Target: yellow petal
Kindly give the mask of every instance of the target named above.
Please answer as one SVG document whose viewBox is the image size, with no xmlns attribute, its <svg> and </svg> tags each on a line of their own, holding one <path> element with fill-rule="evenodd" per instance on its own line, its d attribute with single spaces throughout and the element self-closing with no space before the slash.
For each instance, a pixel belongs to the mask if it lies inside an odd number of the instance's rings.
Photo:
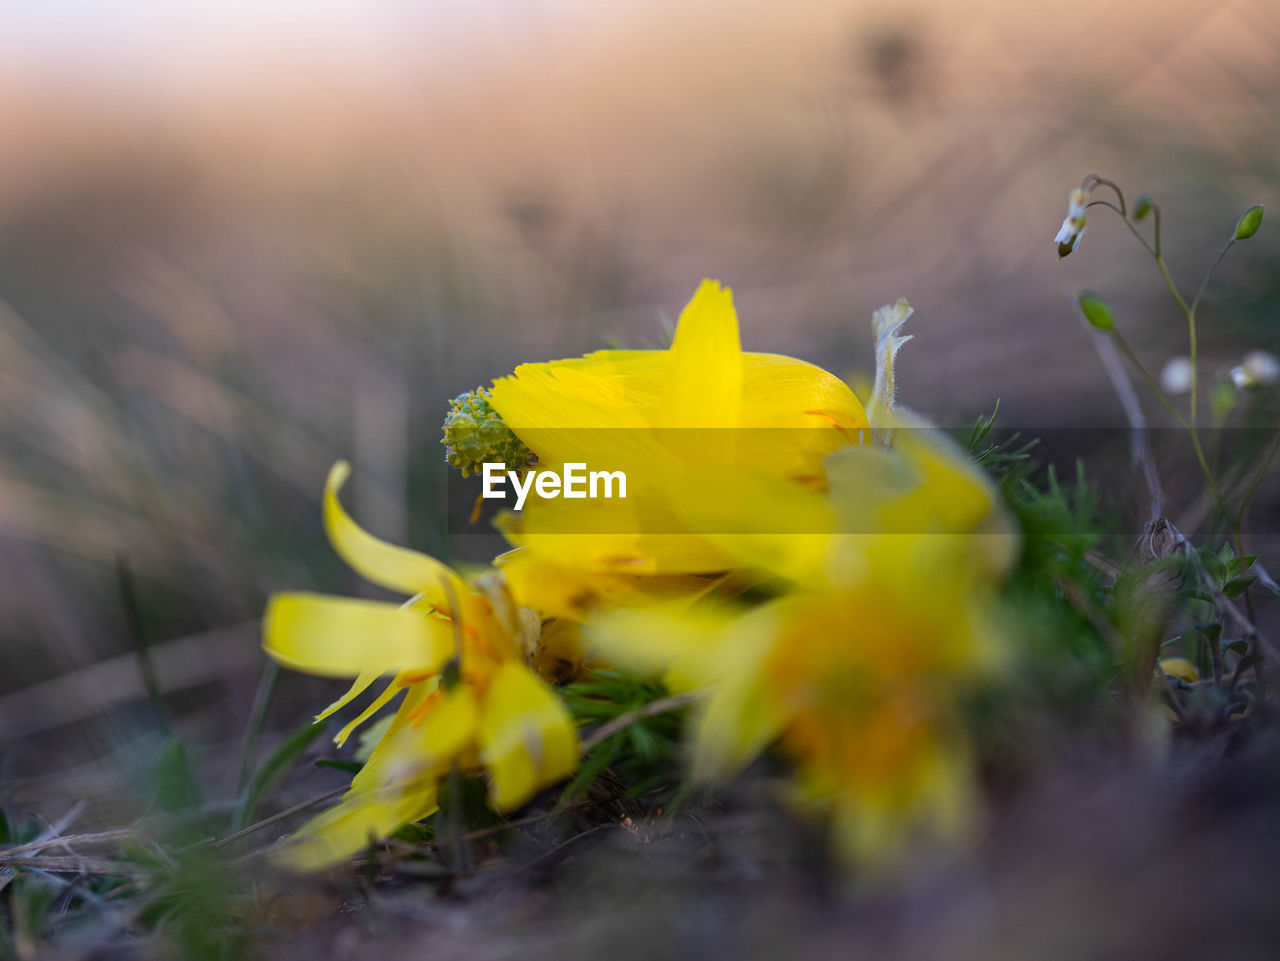
<svg viewBox="0 0 1280 961">
<path fill-rule="evenodd" d="M 553 430 L 570 430 L 581 433 L 598 429 L 633 428 L 654 425 L 660 388 L 670 360 L 666 351 L 649 351 L 650 361 L 616 364 L 606 356 L 609 352 L 598 352 L 579 359 L 518 365 L 510 376 L 496 379 L 490 392 L 490 403 L 510 428 L 545 461 L 549 457 L 543 446 L 531 447 L 527 431 L 543 431 L 542 444 L 554 439 Z"/>
<path fill-rule="evenodd" d="M 393 774 L 395 766 L 394 761 L 398 754 L 398 742 L 404 734 L 412 729 L 413 719 L 426 703 L 439 689 L 441 679 L 437 676 L 425 681 L 411 684 L 381 739 L 374 746 L 364 767 L 354 775 L 348 796 L 382 790 L 395 781 Z"/>
<path fill-rule="evenodd" d="M 361 672 L 348 691 L 315 716 L 314 721 L 318 723 L 326 719 L 344 707 L 366 690 L 383 672 L 379 670 Z"/>
<path fill-rule="evenodd" d="M 408 783 L 424 778 L 438 778 L 447 772 L 455 761 L 472 745 L 476 737 L 479 708 L 475 692 L 468 684 L 461 684 L 451 691 L 439 690 L 411 715 L 411 724 L 397 734 L 386 761 L 386 777 L 396 783 Z"/>
<path fill-rule="evenodd" d="M 521 547 L 501 555 L 493 562 L 502 572 L 518 605 L 536 610 L 544 616 L 582 621 L 592 609 L 605 605 L 618 608 L 639 607 L 679 600 L 691 603 L 723 583 L 723 576 L 694 575 L 644 575 L 592 570 L 565 562 L 559 563 L 533 549 Z M 564 561 L 581 560 L 580 556 L 566 557 Z"/>
<path fill-rule="evenodd" d="M 643 533 L 648 530 L 674 531 L 678 522 L 670 511 L 654 511 L 647 513 L 620 508 L 611 520 L 580 511 L 578 505 L 584 502 L 557 499 L 537 502 L 518 513 L 505 512 L 495 520 L 495 526 L 514 547 L 531 547 L 538 557 L 563 567 L 604 574 L 681 576 L 714 574 L 726 570 L 727 564 L 724 554 L 707 538 L 687 533 Z"/>
<path fill-rule="evenodd" d="M 393 699 L 395 695 L 404 689 L 404 685 L 394 678 L 379 696 L 373 701 L 355 718 L 341 729 L 335 737 L 334 741 L 339 748 L 344 745 L 352 733 Z"/>
<path fill-rule="evenodd" d="M 1194 683 L 1200 679 L 1199 670 L 1188 660 L 1181 657 L 1162 658 L 1159 662 L 1160 669 L 1164 674 L 1181 680 L 1187 683 Z"/>
<path fill-rule="evenodd" d="M 576 432 L 584 442 L 594 430 L 618 431 L 619 441 L 627 428 L 662 426 L 662 399 L 675 362 L 671 351 L 597 351 L 583 357 L 519 365 L 512 375 L 495 380 L 489 400 L 508 426 L 545 461 L 581 460 L 581 445 L 568 456 L 550 456 L 547 447 L 555 448 L 556 432 Z M 704 426 L 737 426 L 758 428 L 839 427 L 854 432 L 867 425 L 865 411 L 853 392 L 839 377 L 801 359 L 770 353 L 738 353 L 742 371 L 742 395 L 738 418 Z M 597 438 L 597 460 L 601 438 Z"/>
<path fill-rule="evenodd" d="M 436 792 L 431 786 L 407 793 L 386 792 L 354 795 L 349 797 L 303 826 L 275 856 L 278 863 L 299 872 L 312 871 L 338 863 L 397 831 L 402 826 L 425 817 L 437 808 Z"/>
<path fill-rule="evenodd" d="M 353 756 L 355 761 L 362 763 L 367 763 L 376 747 L 387 734 L 394 720 L 394 715 L 387 715 L 367 727 L 360 735 L 357 748 Z"/>
<path fill-rule="evenodd" d="M 455 654 L 454 629 L 448 621 L 386 603 L 304 593 L 274 594 L 263 617 L 264 648 L 275 660 L 292 669 L 323 676 L 358 677 L 376 669 L 379 673 L 404 670 L 427 671 L 437 670 Z"/>
<path fill-rule="evenodd" d="M 616 610 L 596 615 L 586 626 L 588 638 L 612 661 L 632 671 L 653 675 L 664 674 L 664 681 L 672 692 L 684 692 L 712 685 L 737 658 L 736 648 L 726 651 L 723 642 L 726 630 L 736 622 L 725 610 L 697 607 L 684 612 L 672 606 L 659 606 L 649 610 Z"/>
<path fill-rule="evenodd" d="M 728 644 L 722 642 L 720 664 L 721 676 L 696 720 L 694 733 L 692 773 L 695 779 L 717 781 L 731 777 L 757 757 L 783 731 L 788 715 L 767 691 L 768 677 L 763 669 L 766 658 L 777 640 L 779 626 L 773 608 L 766 606 L 740 618 L 734 626 Z"/>
<path fill-rule="evenodd" d="M 738 322 L 730 290 L 721 288 L 719 282 L 704 280 L 680 317 L 670 353 L 672 360 L 662 398 L 662 424 L 668 427 L 715 427 L 736 425 L 741 401 L 743 380 Z"/>
<path fill-rule="evenodd" d="M 458 598 L 463 599 L 470 595 L 469 589 L 447 566 L 427 555 L 384 542 L 360 528 L 341 505 L 338 494 L 350 473 L 350 465 L 340 460 L 331 469 L 326 482 L 323 511 L 326 532 L 335 550 L 349 566 L 371 582 L 406 595 L 423 594 L 430 605 L 449 611 L 447 583 Z"/>
<path fill-rule="evenodd" d="M 510 810 L 522 804 L 540 789 L 568 775 L 576 767 L 578 759 L 578 739 L 571 719 L 561 700 L 527 668 L 516 662 L 505 663 L 493 679 L 485 696 L 479 728 L 480 758 L 488 769 L 491 801 L 500 810 Z"/>
<path fill-rule="evenodd" d="M 994 485 L 961 449 L 932 426 L 898 412 L 887 423 L 894 429 L 894 445 L 890 451 L 869 446 L 849 447 L 830 456 L 827 461 L 832 504 L 840 516 L 840 529 L 851 535 L 874 533 L 897 535 L 924 535 L 933 540 L 937 555 L 947 551 L 956 555 L 956 562 L 991 576 L 1005 573 L 1018 557 L 1019 539 L 1004 512 Z"/>
<path fill-rule="evenodd" d="M 772 428 L 829 427 L 843 431 L 845 443 L 857 442 L 857 431 L 867 426 L 866 414 L 855 394 L 841 379 L 821 368 L 799 359 L 783 355 L 759 353 L 743 354 L 744 380 L 739 426 L 751 428 Z"/>
</svg>

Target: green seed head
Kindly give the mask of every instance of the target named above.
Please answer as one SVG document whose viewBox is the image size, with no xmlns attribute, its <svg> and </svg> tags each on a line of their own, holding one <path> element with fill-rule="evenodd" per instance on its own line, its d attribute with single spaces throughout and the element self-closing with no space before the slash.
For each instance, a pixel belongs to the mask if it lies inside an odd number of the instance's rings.
<svg viewBox="0 0 1280 961">
<path fill-rule="evenodd" d="M 1250 238 L 1257 232 L 1262 222 L 1264 209 L 1262 205 L 1256 205 L 1245 212 L 1239 220 L 1234 233 L 1234 239 L 1241 240 Z"/>
<path fill-rule="evenodd" d="M 510 429 L 490 403 L 488 391 L 482 387 L 453 398 L 444 420 L 442 442 L 446 447 L 446 460 L 452 466 L 460 470 L 464 477 L 481 472 L 483 463 L 504 463 L 507 470 L 523 470 L 534 460 L 534 454 Z"/>
</svg>

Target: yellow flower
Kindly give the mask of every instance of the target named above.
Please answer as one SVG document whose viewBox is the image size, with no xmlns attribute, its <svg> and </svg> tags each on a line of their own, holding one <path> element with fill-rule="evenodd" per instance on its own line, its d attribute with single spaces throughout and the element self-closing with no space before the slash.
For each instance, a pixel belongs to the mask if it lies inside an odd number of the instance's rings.
<svg viewBox="0 0 1280 961">
<path fill-rule="evenodd" d="M 350 470 L 344 462 L 331 470 L 325 490 L 324 519 L 330 542 L 348 564 L 372 582 L 412 597 L 405 605 L 302 593 L 274 595 L 264 618 L 264 647 L 271 657 L 291 668 L 324 676 L 356 678 L 350 690 L 317 717 L 317 722 L 340 710 L 385 674 L 395 675 L 381 695 L 337 735 L 337 743 L 403 691 L 405 699 L 341 802 L 302 828 L 282 854 L 286 862 L 302 871 L 332 863 L 436 809 L 439 781 L 454 767 L 487 772 L 491 803 L 504 812 L 520 805 L 538 790 L 568 775 L 577 765 L 578 749 L 575 728 L 560 699 L 525 665 L 525 652 L 536 647 L 537 620 L 520 614 L 497 582 L 487 582 L 488 596 L 471 588 L 448 567 L 425 555 L 382 542 L 360 528 L 343 509 L 337 495 Z"/>
<path fill-rule="evenodd" d="M 629 611 L 600 617 L 592 633 L 608 654 L 633 667 L 665 670 L 664 679 L 671 689 L 706 691 L 694 723 L 690 765 L 695 778 L 712 781 L 730 778 L 774 742 L 795 767 L 794 800 L 829 816 L 835 850 L 852 861 L 885 861 L 918 835 L 951 837 L 966 826 L 970 807 L 971 766 L 958 708 L 962 694 L 1001 665 L 1003 644 L 989 614 L 990 594 L 968 569 L 955 567 L 928 535 L 867 535 L 860 548 L 866 563 L 845 566 L 841 582 L 810 585 L 745 612 L 725 607 L 676 615 Z"/>
<path fill-rule="evenodd" d="M 971 772 L 957 704 L 967 689 L 999 668 L 1004 644 L 991 614 L 994 584 L 1016 556 L 1017 543 L 990 484 L 960 450 L 900 415 L 891 418 L 893 448 L 857 447 L 837 452 L 827 462 L 830 490 L 824 494 L 754 479 L 755 491 L 704 498 L 691 509 L 708 512 L 723 508 L 713 523 L 727 534 L 716 540 L 736 564 L 770 574 L 776 599 L 745 612 L 730 603 L 683 611 L 631 611 L 596 617 L 590 633 L 607 655 L 636 668 L 660 673 L 671 690 L 706 692 L 695 726 L 691 761 L 696 778 L 721 779 L 733 775 L 773 742 L 795 765 L 796 800 L 828 812 L 838 850 L 855 860 L 882 860 L 918 834 L 953 835 L 967 823 Z M 732 518 L 732 505 L 739 496 L 767 500 L 781 519 L 777 530 L 750 530 L 751 521 Z"/>
<path fill-rule="evenodd" d="M 684 490 L 703 483 L 709 473 L 749 472 L 817 491 L 826 487 L 824 457 L 858 441 L 869 424 L 861 404 L 844 382 L 820 368 L 789 356 L 742 352 L 731 291 L 705 280 L 681 315 L 670 350 L 600 351 L 581 358 L 523 365 L 494 383 L 487 400 L 519 439 L 535 453 L 542 468 L 560 471 L 567 462 L 627 473 L 627 500 L 537 500 L 498 523 L 518 551 L 500 560 L 521 603 L 564 616 L 580 616 L 591 599 L 606 596 L 700 594 L 732 568 L 724 551 L 688 525 L 680 503 Z M 768 504 L 740 504 L 743 511 L 760 513 Z"/>
</svg>

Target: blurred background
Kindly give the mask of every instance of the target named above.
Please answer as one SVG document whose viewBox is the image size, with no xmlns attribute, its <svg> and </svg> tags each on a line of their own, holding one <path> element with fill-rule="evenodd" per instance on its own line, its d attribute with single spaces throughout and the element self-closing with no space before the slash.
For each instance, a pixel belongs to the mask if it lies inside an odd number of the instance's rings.
<svg viewBox="0 0 1280 961">
<path fill-rule="evenodd" d="M 337 457 L 353 460 L 352 512 L 376 534 L 448 557 L 480 559 L 492 542 L 447 535 L 437 498 L 445 474 L 438 429 L 449 398 L 528 361 L 577 354 L 609 344 L 653 345 L 705 275 L 734 287 L 747 349 L 789 352 L 851 377 L 871 369 L 870 311 L 904 294 L 917 310 L 899 372 L 903 401 L 945 424 L 964 424 L 1001 402 L 1001 423 L 1028 430 L 1124 423 L 1073 303 L 1078 287 L 1102 290 L 1150 368 L 1185 350 L 1183 323 L 1149 259 L 1116 219 L 1098 213 L 1079 252 L 1059 264 L 1053 241 L 1071 188 L 1095 171 L 1163 204 L 1166 256 L 1184 290 L 1192 289 L 1246 206 L 1275 203 L 1280 173 L 1280 16 L 1274 0 L 1177 0 L 1024 5 L 1010 0 L 754 3 L 719 0 L 478 0 L 465 4 L 375 0 L 287 0 L 267 5 L 209 0 L 18 0 L 0 5 L 0 731 L 5 798 L 56 816 L 76 798 L 92 798 L 94 819 L 110 823 L 135 776 L 130 760 L 155 728 L 135 651 L 147 644 L 164 704 L 205 751 L 200 770 L 216 783 L 234 763 L 261 666 L 256 619 L 272 589 L 366 592 L 325 545 L 317 509 L 325 471 Z M 1265 228 L 1225 264 L 1201 314 L 1207 369 L 1229 369 L 1248 348 L 1280 349 L 1276 231 Z M 277 712 L 291 726 L 332 692 L 324 682 L 289 676 Z"/>
</svg>

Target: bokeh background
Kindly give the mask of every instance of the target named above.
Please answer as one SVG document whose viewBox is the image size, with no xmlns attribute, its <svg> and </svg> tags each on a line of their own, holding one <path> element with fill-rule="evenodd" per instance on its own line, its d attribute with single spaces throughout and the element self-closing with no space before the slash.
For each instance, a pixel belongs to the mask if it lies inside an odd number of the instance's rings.
<svg viewBox="0 0 1280 961">
<path fill-rule="evenodd" d="M 120 816 L 156 726 L 135 651 L 148 643 L 166 706 L 201 752 L 200 771 L 215 785 L 229 779 L 261 666 L 256 619 L 272 589 L 364 590 L 324 545 L 317 509 L 324 473 L 337 457 L 353 460 L 352 512 L 377 534 L 448 557 L 476 558 L 487 542 L 448 534 L 438 504 L 444 475 L 438 428 L 449 398 L 527 361 L 657 341 L 704 275 L 734 287 L 748 349 L 785 351 L 854 377 L 871 369 L 870 311 L 904 294 L 917 310 L 899 372 L 904 401 L 945 424 L 964 424 L 1001 402 L 1002 423 L 1028 430 L 1124 423 L 1073 303 L 1078 287 L 1102 290 L 1151 368 L 1185 349 L 1183 324 L 1148 258 L 1117 221 L 1098 214 L 1080 251 L 1059 264 L 1053 242 L 1070 188 L 1095 171 L 1163 203 L 1167 258 L 1184 288 L 1192 288 L 1246 206 L 1275 203 L 1280 174 L 1280 10 L 1274 0 L 1177 0 L 1026 5 L 1012 0 L 752 3 L 717 0 L 502 0 L 417 4 L 402 0 L 285 0 L 275 3 L 136 0 L 18 0 L 0 5 L 0 729 L 5 798 L 56 817 L 75 799 L 90 799 L 89 824 Z M 1225 265 L 1201 316 L 1208 370 L 1228 369 L 1248 348 L 1280 349 L 1276 232 L 1265 228 Z M 290 726 L 331 692 L 321 681 L 290 677 L 275 711 Z"/>
</svg>

